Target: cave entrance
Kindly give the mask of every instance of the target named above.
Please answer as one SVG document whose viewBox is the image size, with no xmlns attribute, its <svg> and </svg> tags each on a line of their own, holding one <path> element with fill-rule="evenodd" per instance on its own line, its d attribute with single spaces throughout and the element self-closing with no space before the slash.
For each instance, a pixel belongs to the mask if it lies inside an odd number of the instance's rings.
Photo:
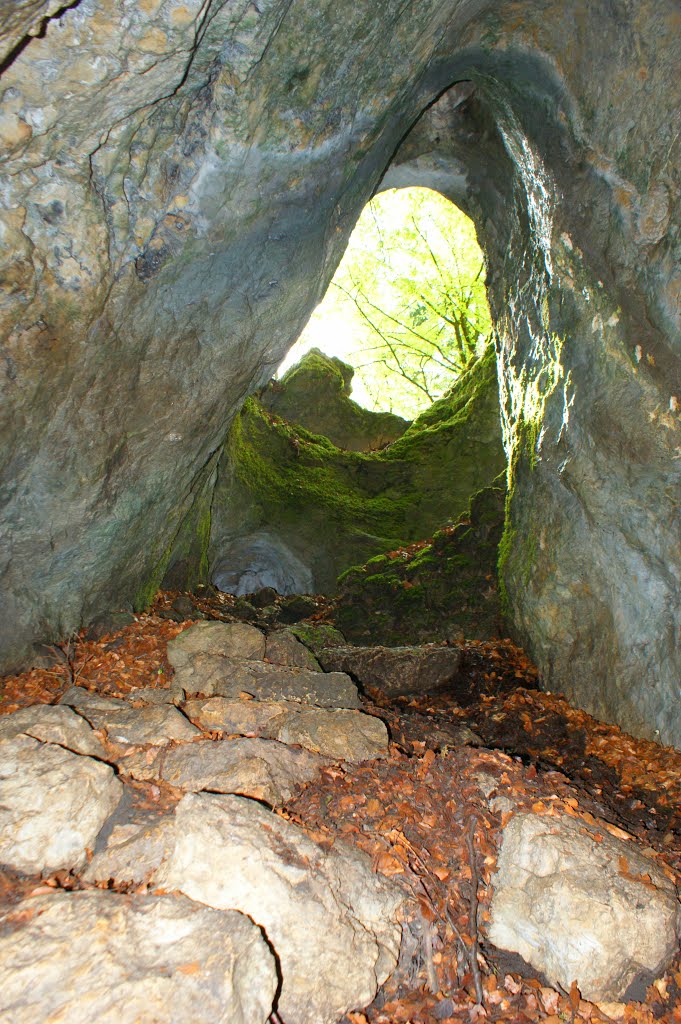
<svg viewBox="0 0 681 1024">
<path fill-rule="evenodd" d="M 368 410 L 395 413 L 411 421 L 452 388 L 461 373 L 491 345 L 492 327 L 485 287 L 485 265 L 473 222 L 456 206 L 439 193 L 424 187 L 389 188 L 375 196 L 364 208 L 325 297 L 314 312 L 302 334 L 276 373 L 279 379 L 313 347 L 354 367 L 353 400 Z"/>
<path fill-rule="evenodd" d="M 259 588 L 285 593 L 345 594 L 340 615 L 349 638 L 394 643 L 441 639 L 444 631 L 482 638 L 498 634 L 497 550 L 504 522 L 506 456 L 503 448 L 496 362 L 485 284 L 485 264 L 472 221 L 448 199 L 426 187 L 383 190 L 365 207 L 326 295 L 274 379 L 246 404 L 234 426 L 220 468 L 211 514 L 212 581 L 220 590 L 240 596 L 255 595 Z"/>
</svg>

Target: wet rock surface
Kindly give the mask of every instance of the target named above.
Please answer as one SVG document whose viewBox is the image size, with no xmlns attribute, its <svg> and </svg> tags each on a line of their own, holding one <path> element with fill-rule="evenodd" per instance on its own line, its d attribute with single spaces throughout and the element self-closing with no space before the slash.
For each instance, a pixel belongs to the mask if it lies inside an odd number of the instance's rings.
<svg viewBox="0 0 681 1024">
<path fill-rule="evenodd" d="M 240 913 L 218 912 L 179 896 L 148 896 L 138 899 L 106 892 L 58 893 L 25 900 L 11 913 L 0 919 L 0 1016 L 17 1024 L 35 1024 L 39 1021 L 67 1020 L 72 1024 L 90 1024 L 94 1020 L 114 1024 L 200 1024 L 266 1024 L 277 986 L 275 961 L 258 928 Z"/>
<path fill-rule="evenodd" d="M 334 1024 L 347 1009 L 368 1002 L 396 964 L 401 932 L 397 914 L 401 899 L 390 885 L 372 875 L 369 861 L 351 847 L 323 850 L 299 828 L 252 802 L 239 797 L 204 794 L 185 797 L 176 810 L 178 838 L 173 855 L 158 875 L 162 885 L 179 889 L 195 900 L 218 908 L 238 908 L 263 927 L 278 954 L 283 978 L 278 1007 L 282 1018 L 304 1024 Z"/>
<path fill-rule="evenodd" d="M 617 1002 L 626 999 L 631 985 L 641 994 L 651 980 L 662 972 L 676 950 L 681 932 L 681 908 L 674 883 L 633 845 L 563 816 L 545 817 L 522 813 L 513 817 L 504 830 L 491 907 L 490 940 L 499 947 L 517 952 L 548 978 L 568 990 L 576 978 L 584 999 Z"/>
</svg>

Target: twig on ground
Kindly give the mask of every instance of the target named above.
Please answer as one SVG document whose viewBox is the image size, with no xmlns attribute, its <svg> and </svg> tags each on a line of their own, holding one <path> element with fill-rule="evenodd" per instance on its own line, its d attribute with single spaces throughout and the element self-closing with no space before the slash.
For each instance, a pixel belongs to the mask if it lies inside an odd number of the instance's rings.
<svg viewBox="0 0 681 1024">
<path fill-rule="evenodd" d="M 471 940 L 471 947 L 469 953 L 469 959 L 478 1003 L 482 1006 L 484 999 L 484 992 L 480 968 L 478 962 L 479 940 L 477 916 L 478 912 L 478 878 L 474 840 L 477 823 L 476 817 L 472 817 L 466 837 L 471 875 L 470 909 L 469 913 Z"/>
</svg>

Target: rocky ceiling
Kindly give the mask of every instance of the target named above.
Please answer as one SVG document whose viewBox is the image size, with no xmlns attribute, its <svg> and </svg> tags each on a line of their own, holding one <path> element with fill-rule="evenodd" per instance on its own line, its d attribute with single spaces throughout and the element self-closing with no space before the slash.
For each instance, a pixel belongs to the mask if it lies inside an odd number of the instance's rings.
<svg viewBox="0 0 681 1024">
<path fill-rule="evenodd" d="M 36 642 L 65 635 L 107 608 L 142 600 L 163 573 L 182 523 L 206 497 L 229 422 L 246 395 L 268 378 L 325 289 L 364 202 L 382 184 L 423 183 L 441 189 L 474 216 L 488 258 L 490 295 L 497 322 L 504 425 L 512 479 L 502 568 L 510 625 L 538 662 L 549 686 L 639 733 L 681 744 L 679 601 L 681 456 L 679 161 L 681 145 L 680 12 L 674 0 L 418 0 L 377 0 L 369 4 L 303 0 L 1 0 L 0 31 L 4 34 L 0 118 L 2 156 L 0 572 L 2 669 L 26 662 Z"/>
</svg>

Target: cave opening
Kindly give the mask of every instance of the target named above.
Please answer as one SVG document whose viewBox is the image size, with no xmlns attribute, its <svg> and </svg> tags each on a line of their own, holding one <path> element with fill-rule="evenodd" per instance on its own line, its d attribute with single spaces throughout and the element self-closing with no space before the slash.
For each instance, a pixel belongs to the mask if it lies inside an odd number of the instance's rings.
<svg viewBox="0 0 681 1024">
<path fill-rule="evenodd" d="M 680 651 L 679 162 L 676 2 L 462 3 L 456 0 L 362 4 L 180 0 L 62 5 L 21 1 L 1 7 L 2 142 L 0 417 L 0 665 L 0 745 L 0 1017 L 30 1023 L 55 1019 L 293 1024 L 677 1021 L 680 1011 L 681 754 Z M 483 251 L 494 343 L 459 368 L 457 381 L 424 409 L 356 410 L 343 445 L 281 413 L 294 373 L 267 383 L 328 286 L 359 214 L 373 195 L 414 186 L 433 190 L 473 219 Z M 347 367 L 314 351 L 306 356 L 326 416 L 350 390 Z"/>
</svg>

